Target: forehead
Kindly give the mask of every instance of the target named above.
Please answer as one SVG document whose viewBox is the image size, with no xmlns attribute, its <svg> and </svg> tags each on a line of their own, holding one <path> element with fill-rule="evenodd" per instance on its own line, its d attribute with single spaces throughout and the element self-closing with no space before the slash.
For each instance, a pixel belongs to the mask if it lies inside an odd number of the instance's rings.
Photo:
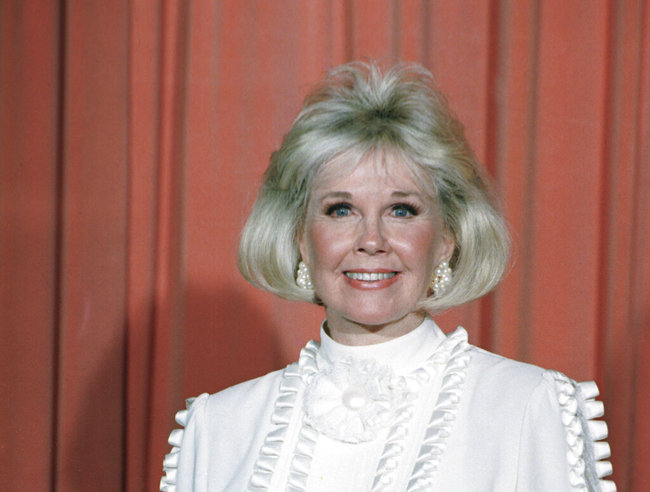
<svg viewBox="0 0 650 492">
<path fill-rule="evenodd" d="M 433 190 L 426 186 L 429 181 L 424 170 L 414 163 L 405 159 L 396 153 L 382 150 L 377 150 L 368 153 L 350 152 L 343 154 L 322 166 L 316 175 L 312 186 L 313 190 L 320 190 L 332 188 L 344 184 L 358 185 L 370 184 L 400 188 L 406 188 L 433 197 Z"/>
</svg>

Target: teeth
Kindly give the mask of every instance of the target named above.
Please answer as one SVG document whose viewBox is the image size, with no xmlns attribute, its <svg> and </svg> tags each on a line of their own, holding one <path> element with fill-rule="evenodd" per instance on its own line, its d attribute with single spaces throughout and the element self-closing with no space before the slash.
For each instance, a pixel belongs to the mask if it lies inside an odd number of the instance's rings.
<svg viewBox="0 0 650 492">
<path fill-rule="evenodd" d="M 349 278 L 356 280 L 367 281 L 375 281 L 388 279 L 393 277 L 397 274 L 395 272 L 383 273 L 371 273 L 349 272 L 345 272 L 345 275 Z"/>
</svg>

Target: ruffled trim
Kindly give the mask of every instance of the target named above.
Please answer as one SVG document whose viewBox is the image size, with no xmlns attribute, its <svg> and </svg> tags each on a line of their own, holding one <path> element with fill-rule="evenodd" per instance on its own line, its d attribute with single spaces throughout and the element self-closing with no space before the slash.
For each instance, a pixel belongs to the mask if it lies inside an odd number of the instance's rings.
<svg viewBox="0 0 650 492">
<path fill-rule="evenodd" d="M 611 462 L 604 460 L 610 456 L 610 448 L 606 440 L 608 433 L 607 426 L 604 421 L 595 419 L 604 415 L 604 407 L 602 402 L 594 399 L 600 393 L 594 381 L 577 383 L 558 371 L 547 371 L 554 381 L 561 410 L 561 417 L 565 432 L 568 447 L 567 456 L 570 468 L 569 476 L 572 489 L 579 491 L 616 492 L 616 487 L 613 481 L 601 479 L 613 473 Z"/>
<path fill-rule="evenodd" d="M 442 385 L 421 445 L 419 454 L 407 487 L 407 492 L 426 491 L 433 490 L 433 486 L 437 472 L 455 421 L 466 377 L 466 373 L 471 357 L 467 334 L 465 330 L 459 327 L 443 344 L 443 350 L 436 351 L 432 358 L 433 364 L 446 364 L 442 378 Z"/>
<path fill-rule="evenodd" d="M 414 403 L 412 399 L 404 402 L 403 406 L 399 410 L 394 423 L 389 432 L 388 436 L 378 463 L 377 472 L 372 487 L 371 491 L 375 492 L 387 490 L 394 490 L 394 486 L 395 476 L 399 467 L 401 457 L 404 450 L 404 442 L 408 435 L 407 427 L 413 416 L 412 408 Z"/>
<path fill-rule="evenodd" d="M 436 350 L 423 366 L 405 377 L 415 393 L 427 385 L 443 366 L 441 387 L 408 488 L 409 492 L 429 490 L 437 470 L 455 419 L 465 379 L 465 374 L 470 359 L 469 346 L 465 330 L 458 327 Z M 272 417 L 276 428 L 267 435 L 254 468 L 247 491 L 252 492 L 269 491 L 280 455 L 302 384 L 308 387 L 319 372 L 317 357 L 319 346 L 318 342 L 310 341 L 301 351 L 299 363 L 286 367 Z M 394 490 L 394 482 L 408 434 L 408 425 L 412 418 L 415 398 L 406 398 L 397 410 L 379 461 L 377 472 L 372 488 L 373 492 Z M 303 418 L 301 422 L 293 455 L 288 471 L 287 490 L 291 492 L 305 492 L 314 451 L 319 432 Z"/>
<path fill-rule="evenodd" d="M 165 457 L 163 461 L 163 470 L 165 474 L 161 479 L 160 484 L 160 492 L 176 492 L 177 474 L 181 444 L 183 439 L 184 429 L 175 429 L 171 431 L 168 442 L 172 446 L 172 450 Z M 197 398 L 190 398 L 186 400 L 186 408 L 177 412 L 175 416 L 175 421 L 184 428 L 187 425 L 189 410 Z"/>
<path fill-rule="evenodd" d="M 299 363 L 289 365 L 284 371 L 271 420 L 275 427 L 266 437 L 255 465 L 246 491 L 252 492 L 267 491 L 271 488 L 272 478 L 286 438 L 289 425 L 295 408 L 297 397 L 303 383 L 304 373 L 300 368 L 304 365 L 315 367 L 315 358 L 319 345 L 311 340 L 301 352 Z M 305 490 L 307 480 L 316 437 L 310 433 L 303 424 L 289 471 L 289 484 L 288 489 L 296 492 Z"/>
<path fill-rule="evenodd" d="M 302 492 L 306 491 L 307 483 L 312 462 L 313 454 L 318 436 L 318 431 L 305 424 L 305 418 L 303 417 L 298 438 L 289 470 L 288 477 L 287 490 L 291 492 Z M 307 344 L 301 351 L 298 364 L 299 368 L 298 381 L 308 387 L 318 372 L 318 368 L 316 360 L 319 347 L 319 343 L 311 340 Z"/>
<path fill-rule="evenodd" d="M 290 465 L 287 489 L 290 492 L 305 492 L 313 455 L 318 434 L 316 430 L 306 425 L 303 421 L 296 446 L 293 458 Z"/>
</svg>

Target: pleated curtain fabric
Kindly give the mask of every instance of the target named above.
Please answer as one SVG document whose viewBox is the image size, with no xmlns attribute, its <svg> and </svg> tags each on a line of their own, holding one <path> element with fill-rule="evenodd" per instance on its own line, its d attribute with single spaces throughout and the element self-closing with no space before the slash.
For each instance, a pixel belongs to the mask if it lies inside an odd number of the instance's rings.
<svg viewBox="0 0 650 492">
<path fill-rule="evenodd" d="M 645 417 L 650 405 L 650 312 L 650 5 L 646 0 L 596 1 L 489 0 L 468 2 L 414 0 L 144 1 L 5 1 L 0 2 L 0 459 L 0 482 L 6 490 L 51 491 L 92 490 L 137 492 L 156 489 L 174 415 L 185 397 L 218 390 L 291 363 L 307 340 L 316 337 L 323 312 L 317 307 L 286 302 L 249 287 L 235 269 L 238 235 L 272 151 L 277 148 L 310 87 L 329 67 L 355 59 L 418 61 L 431 70 L 499 190 L 514 240 L 514 262 L 507 278 L 495 294 L 436 318 L 446 332 L 465 325 L 472 343 L 513 358 L 560 370 L 579 380 L 595 379 L 602 390 L 610 431 L 615 481 L 621 491 L 641 492 L 650 480 L 650 424 Z"/>
</svg>

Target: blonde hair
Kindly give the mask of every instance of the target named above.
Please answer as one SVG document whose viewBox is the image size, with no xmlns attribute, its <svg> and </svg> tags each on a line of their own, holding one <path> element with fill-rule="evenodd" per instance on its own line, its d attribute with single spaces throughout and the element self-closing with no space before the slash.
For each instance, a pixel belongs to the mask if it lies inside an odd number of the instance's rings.
<svg viewBox="0 0 650 492">
<path fill-rule="evenodd" d="M 506 226 L 478 162 L 468 144 L 462 126 L 449 110 L 444 96 L 435 89 L 431 74 L 418 64 L 399 64 L 383 73 L 375 63 L 354 62 L 336 68 L 306 97 L 303 107 L 277 151 L 273 153 L 255 204 L 242 233 L 239 251 L 239 268 L 244 277 L 254 285 L 288 299 L 316 302 L 315 291 L 299 288 L 295 283 L 295 274 L 300 257 L 298 240 L 314 179 L 321 167 L 344 153 L 352 153 L 360 157 L 370 152 L 385 150 L 395 154 L 421 178 L 424 187 L 437 202 L 446 228 L 456 243 L 450 263 L 454 273 L 451 287 L 438 297 L 430 296 L 420 306 L 428 311 L 437 311 L 473 300 L 489 292 L 500 280 L 507 265 L 509 253 L 509 237 Z"/>
</svg>

